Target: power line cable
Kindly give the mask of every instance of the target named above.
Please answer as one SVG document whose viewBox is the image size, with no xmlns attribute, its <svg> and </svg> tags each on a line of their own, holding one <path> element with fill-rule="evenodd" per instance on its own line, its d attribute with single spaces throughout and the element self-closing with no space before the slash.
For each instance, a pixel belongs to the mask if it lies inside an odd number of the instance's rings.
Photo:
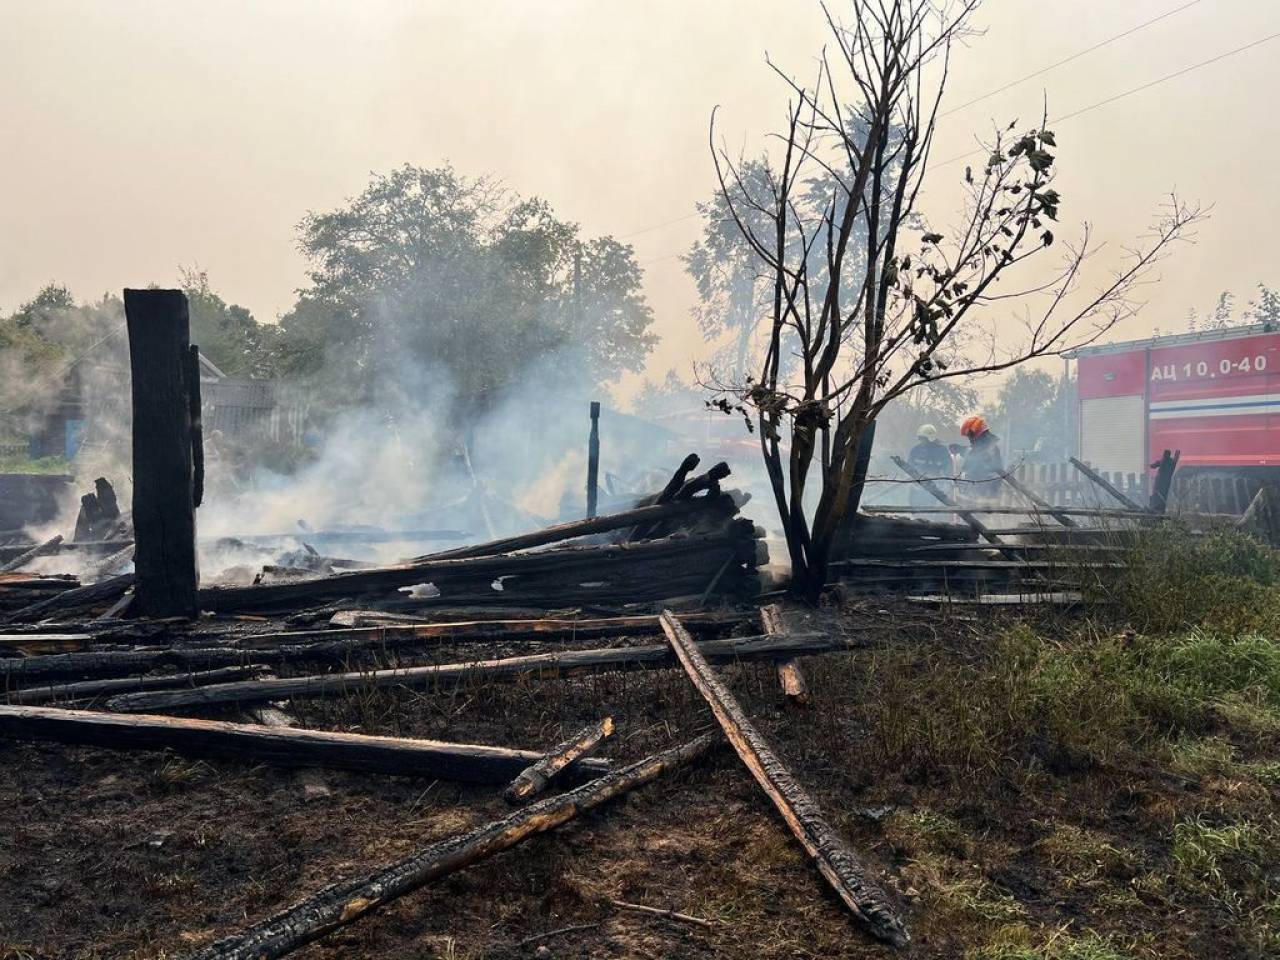
<svg viewBox="0 0 1280 960">
<path fill-rule="evenodd" d="M 1051 122 L 1055 124 L 1079 117 L 1100 108 L 1145 91 L 1193 72 L 1243 53 L 1280 38 L 1280 32 L 1276 32 L 1215 56 L 1190 65 L 1130 89 L 1108 97 L 1095 103 L 1055 118 Z M 946 166 L 985 152 L 983 148 L 977 148 L 936 163 L 934 167 Z M 679 256 L 678 252 L 644 261 L 640 266 Z"/>
<path fill-rule="evenodd" d="M 1141 31 L 1203 2 L 1205 0 L 1190 0 L 1177 7 L 1098 42 L 1065 58 L 1005 84 L 982 95 L 965 102 L 940 114 L 940 118 L 948 116 L 1083 57 L 1088 54 Z M 648 233 L 698 217 L 699 213 L 695 212 L 620 235 L 616 239 L 622 240 Z"/>
<path fill-rule="evenodd" d="M 1191 65 L 1185 67 L 1120 93 L 1115 94 L 1095 103 L 1055 118 L 1051 122 L 1055 124 L 1078 117 L 1118 101 L 1140 93 L 1198 70 L 1240 54 L 1249 50 L 1280 38 L 1280 31 Z M 934 167 L 945 166 L 984 152 L 983 148 L 976 148 L 938 163 Z"/>
<path fill-rule="evenodd" d="M 1203 0 L 1188 0 L 1190 1 L 1144 22 L 1096 43 L 1065 58 L 1003 85 L 986 93 L 958 105 L 940 114 L 940 118 L 949 116 L 1019 85 L 1027 81 L 1043 75 L 1111 44 L 1141 31 L 1203 2 Z"/>
</svg>

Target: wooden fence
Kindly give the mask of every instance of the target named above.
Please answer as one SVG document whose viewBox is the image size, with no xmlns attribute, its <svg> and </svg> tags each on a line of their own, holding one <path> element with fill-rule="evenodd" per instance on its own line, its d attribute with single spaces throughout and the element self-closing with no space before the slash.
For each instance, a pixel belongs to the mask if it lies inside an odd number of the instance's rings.
<svg viewBox="0 0 1280 960">
<path fill-rule="evenodd" d="M 1010 472 L 1012 477 L 1043 500 L 1055 506 L 1103 507 L 1109 508 L 1121 506 L 1116 499 L 1087 478 L 1069 462 L 1053 463 L 1024 463 L 1013 466 Z M 1098 471 L 1101 476 L 1136 503 L 1146 506 L 1149 494 L 1149 477 L 1145 474 Z M 998 503 L 1024 507 L 1028 505 L 1026 498 L 1009 484 L 1002 484 L 998 499 Z"/>
<path fill-rule="evenodd" d="M 1170 497 L 1169 512 L 1243 514 L 1264 482 L 1254 477 L 1175 474 Z M 1012 477 L 1045 501 L 1055 506 L 1117 507 L 1119 502 L 1087 478 L 1069 463 L 1020 463 L 1011 468 Z M 1149 474 L 1099 471 L 1100 475 L 1135 503 L 1145 507 L 1149 498 L 1151 478 Z M 998 499 L 999 504 L 1027 507 L 1026 498 L 1009 484 L 1003 484 Z"/>
</svg>

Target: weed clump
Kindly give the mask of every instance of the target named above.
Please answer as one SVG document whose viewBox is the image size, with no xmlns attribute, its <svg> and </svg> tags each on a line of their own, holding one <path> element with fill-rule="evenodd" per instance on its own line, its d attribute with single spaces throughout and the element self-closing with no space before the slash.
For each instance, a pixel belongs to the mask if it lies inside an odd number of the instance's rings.
<svg viewBox="0 0 1280 960">
<path fill-rule="evenodd" d="M 1171 523 L 1139 533 L 1126 555 L 1124 567 L 1095 587 L 1099 599 L 1107 600 L 1134 627 L 1144 632 L 1166 633 L 1201 627 L 1228 633 L 1267 632 L 1280 627 L 1280 596 L 1274 588 L 1280 581 L 1280 553 L 1234 527 L 1216 528 L 1200 535 L 1184 524 Z"/>
</svg>

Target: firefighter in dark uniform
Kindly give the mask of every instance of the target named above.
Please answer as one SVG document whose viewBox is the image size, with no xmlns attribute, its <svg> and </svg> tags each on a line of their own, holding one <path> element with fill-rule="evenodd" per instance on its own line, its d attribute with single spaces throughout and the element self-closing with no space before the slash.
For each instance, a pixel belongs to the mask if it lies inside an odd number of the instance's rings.
<svg viewBox="0 0 1280 960">
<path fill-rule="evenodd" d="M 1004 471 L 1004 462 L 998 439 L 981 416 L 975 415 L 967 418 L 961 425 L 960 432 L 969 442 L 969 447 L 964 454 L 961 476 L 965 483 L 961 489 L 967 496 L 978 498 L 993 498 L 998 496 Z"/>
<path fill-rule="evenodd" d="M 944 489 L 949 486 L 954 477 L 954 470 L 951 456 L 946 446 L 939 442 L 937 429 L 932 424 L 923 424 L 917 432 L 917 442 L 908 455 L 908 463 L 919 473 Z M 910 491 L 910 502 L 912 506 L 928 506 L 935 505 L 937 501 L 924 489 L 918 484 L 913 484 Z"/>
</svg>

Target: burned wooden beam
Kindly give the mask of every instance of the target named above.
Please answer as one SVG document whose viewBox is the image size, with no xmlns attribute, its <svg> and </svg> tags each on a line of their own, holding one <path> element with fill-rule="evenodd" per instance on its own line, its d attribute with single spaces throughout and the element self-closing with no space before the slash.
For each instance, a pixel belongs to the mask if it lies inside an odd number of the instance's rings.
<svg viewBox="0 0 1280 960">
<path fill-rule="evenodd" d="M 776 669 L 780 687 L 789 702 L 800 705 L 807 704 L 809 696 L 807 684 L 798 662 L 795 658 L 777 661 Z M 760 612 L 762 625 L 766 635 L 784 638 L 787 632 L 780 608 L 774 603 L 762 608 Z"/>
<path fill-rule="evenodd" d="M 1060 511 L 1014 477 L 1011 473 L 1007 472 L 1003 476 L 1004 481 L 1017 492 L 1047 515 L 1052 517 L 1064 526 L 1073 528 L 1077 527 L 1077 522 L 1067 514 Z"/>
<path fill-rule="evenodd" d="M 945 506 L 949 507 L 981 537 L 991 543 L 1000 544 L 1001 542 L 972 512 L 959 507 L 954 500 L 900 456 L 895 455 L 890 459 L 923 489 Z"/>
<path fill-rule="evenodd" d="M 696 689 L 704 697 L 732 746 L 836 894 L 876 937 L 900 947 L 909 941 L 907 932 L 886 894 L 866 870 L 842 838 L 833 830 L 815 801 L 788 770 L 721 681 L 674 614 L 664 610 L 661 622 L 674 652 Z"/>
<path fill-rule="evenodd" d="M 123 750 L 173 750 L 185 756 L 209 757 L 287 767 L 315 767 L 479 783 L 505 783 L 540 755 L 536 752 L 480 745 L 445 742 L 163 716 L 132 715 L 32 706 L 0 706 L 0 737 L 16 740 L 48 741 Z M 604 760 L 585 759 L 578 765 L 585 771 L 599 773 L 610 769 Z"/>
<path fill-rule="evenodd" d="M 196 598 L 197 582 L 193 432 L 191 398 L 199 383 L 191 383 L 188 303 L 183 291 L 154 289 L 141 290 L 125 289 L 124 300 L 128 333 L 132 390 L 133 523 L 135 543 L 136 594 L 139 611 L 151 616 L 195 616 L 198 611 Z"/>
<path fill-rule="evenodd" d="M 139 673 L 164 666 L 205 668 L 244 665 L 255 659 L 260 662 L 278 662 L 276 651 L 255 651 L 224 647 L 188 647 L 135 650 L 82 651 L 0 659 L 0 679 L 11 685 L 29 680 L 45 680 L 76 677 L 107 677 L 120 674 Z"/>
<path fill-rule="evenodd" d="M 368 641 L 368 645 L 381 646 L 419 639 L 465 642 L 493 640 L 581 640 L 628 636 L 644 633 L 660 634 L 661 628 L 656 614 L 610 617 L 507 619 L 434 622 L 407 622 L 322 630 L 287 631 L 259 634 L 241 639 L 236 646 L 252 648 L 299 644 L 310 641 L 339 644 L 349 641 Z M 703 612 L 685 615 L 686 626 L 702 631 L 721 631 L 748 622 L 752 616 L 741 613 Z"/>
<path fill-rule="evenodd" d="M 62 618 L 75 616 L 102 605 L 112 603 L 134 584 L 135 574 L 129 573 L 65 591 L 4 615 L 0 617 L 0 623 L 17 622 L 31 622 L 55 616 Z"/>
<path fill-rule="evenodd" d="M 4 564 L 0 566 L 0 573 L 12 572 L 20 569 L 39 557 L 57 549 L 63 540 L 63 536 L 59 534 L 37 545 Z"/>
<path fill-rule="evenodd" d="M 163 647 L 140 650 L 82 651 L 0 659 L 0 680 L 20 682 L 33 679 L 104 676 L 141 672 L 165 666 L 206 667 L 242 664 L 251 661 L 274 664 L 311 661 L 341 661 L 362 650 L 404 645 L 418 640 L 465 641 L 538 639 L 543 640 L 586 640 L 661 631 L 656 615 L 589 620 L 485 621 L 270 633 L 243 638 L 233 645 Z M 690 615 L 693 628 L 716 633 L 747 620 L 743 615 L 707 613 Z M 77 644 L 94 640 L 92 634 L 69 634 L 64 636 Z M 14 635 L 19 640 L 38 640 L 40 635 Z M 224 638 L 217 638 L 220 645 L 229 642 Z"/>
<path fill-rule="evenodd" d="M 673 666 L 676 662 L 669 646 L 660 645 L 562 651 L 498 659 L 422 666 L 322 674 L 211 685 L 190 690 L 145 692 L 118 696 L 107 702 L 108 709 L 130 712 L 199 708 L 215 704 L 235 703 L 246 704 L 300 697 L 340 696 L 351 691 L 378 688 L 420 688 L 452 684 L 472 679 L 489 681 L 526 676 L 564 677 L 597 672 Z M 699 645 L 704 657 L 715 662 L 770 661 L 851 648 L 845 641 L 827 635 L 785 638 L 757 637 L 707 641 Z"/>
<path fill-rule="evenodd" d="M 9 691 L 6 698 L 10 704 L 36 705 L 57 701 L 68 702 L 88 700 L 107 695 L 127 692 L 197 686 L 243 679 L 258 674 L 267 668 L 263 665 L 250 664 L 226 667 L 204 671 L 148 676 L 79 681 L 35 687 L 26 687 Z"/>
<path fill-rule="evenodd" d="M 486 557 L 505 554 L 589 535 L 607 532 L 639 524 L 684 518 L 705 511 L 712 514 L 721 513 L 727 518 L 737 510 L 728 496 L 716 498 L 700 498 L 685 502 L 655 504 L 613 514 L 558 524 L 529 533 L 422 556 L 414 559 L 412 563 L 423 564 L 442 560 Z"/>
<path fill-rule="evenodd" d="M 507 849 L 536 834 L 551 830 L 703 755 L 715 743 L 712 735 L 704 735 L 683 745 L 661 752 L 568 792 L 545 799 L 468 832 L 441 840 L 402 860 L 371 873 L 336 883 L 243 931 L 196 951 L 187 960 L 273 960 L 315 941 L 418 888 Z"/>
<path fill-rule="evenodd" d="M 527 606 L 536 598 L 543 605 L 637 601 L 701 592 L 716 569 L 730 556 L 740 561 L 742 574 L 722 581 L 721 592 L 751 594 L 759 589 L 753 574 L 757 547 L 751 522 L 734 519 L 715 535 L 673 538 L 624 545 L 569 546 L 554 550 L 459 559 L 454 557 L 392 567 L 347 572 L 313 580 L 284 582 L 245 587 L 205 588 L 199 592 L 201 609 L 217 612 L 270 612 L 306 604 L 388 594 L 423 583 L 434 583 L 441 591 L 441 606 L 481 602 Z"/>
<path fill-rule="evenodd" d="M 594 752 L 614 731 L 613 718 L 607 717 L 581 730 L 572 737 L 555 746 L 535 763 L 520 773 L 504 792 L 505 800 L 514 804 L 529 800 L 543 792 L 554 778 L 576 761 Z"/>
<path fill-rule="evenodd" d="M 657 495 L 640 501 L 636 506 L 666 504 L 672 502 L 692 471 L 701 462 L 697 453 L 690 453 L 681 463 L 663 488 Z M 644 539 L 650 536 L 655 526 L 653 522 L 638 523 L 634 528 L 618 538 L 620 543 Z"/>
</svg>

